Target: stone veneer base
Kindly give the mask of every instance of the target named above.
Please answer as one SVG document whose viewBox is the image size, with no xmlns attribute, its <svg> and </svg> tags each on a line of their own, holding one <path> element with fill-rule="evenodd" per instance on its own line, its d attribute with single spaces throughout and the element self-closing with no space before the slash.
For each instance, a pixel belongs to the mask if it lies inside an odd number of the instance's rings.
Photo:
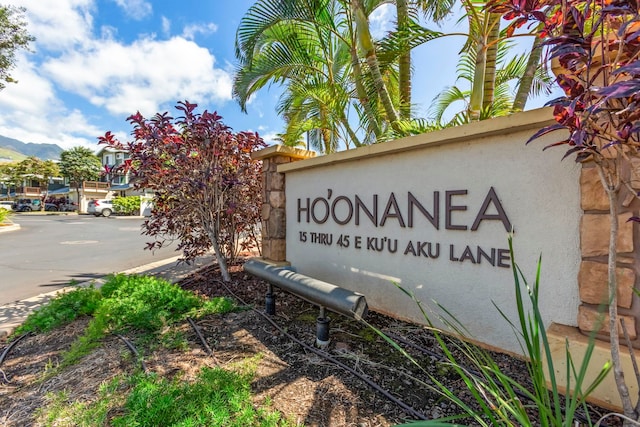
<svg viewBox="0 0 640 427">
<path fill-rule="evenodd" d="M 589 337 L 584 335 L 576 328 L 563 325 L 552 324 L 547 331 L 551 355 L 553 360 L 557 384 L 566 385 L 566 342 L 568 341 L 571 354 L 577 371 L 579 369 L 589 344 Z M 622 408 L 621 402 L 615 381 L 612 369 L 604 380 L 587 399 L 591 402 L 612 411 L 621 412 Z M 585 387 L 598 375 L 604 365 L 611 361 L 611 356 L 609 343 L 601 340 L 596 340 L 587 372 Z M 626 347 L 621 347 L 620 352 L 625 378 L 633 401 L 638 394 L 638 390 L 629 353 Z M 571 385 L 575 385 L 575 379 L 571 377 Z M 545 368 L 545 374 L 549 379 L 549 372 Z M 560 389 L 564 392 L 564 388 Z"/>
</svg>

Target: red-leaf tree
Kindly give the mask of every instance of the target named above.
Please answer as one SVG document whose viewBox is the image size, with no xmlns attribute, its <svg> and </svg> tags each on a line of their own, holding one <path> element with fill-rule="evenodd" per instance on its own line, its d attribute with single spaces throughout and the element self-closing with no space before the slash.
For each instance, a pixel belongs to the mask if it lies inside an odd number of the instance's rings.
<svg viewBox="0 0 640 427">
<path fill-rule="evenodd" d="M 215 112 L 194 113 L 197 105 L 180 101 L 176 107 L 183 115 L 175 120 L 166 112 L 147 120 L 139 112 L 126 119 L 134 126 L 133 141 L 123 144 L 110 132 L 99 138 L 99 143 L 130 152 L 130 160 L 121 167 L 130 175 L 135 188 L 155 191 L 151 217 L 144 222 L 144 234 L 155 237 L 155 241 L 147 244 L 147 249 L 156 249 L 175 239 L 179 241 L 177 250 L 183 251 L 184 260 L 189 261 L 214 249 L 224 281 L 230 281 L 228 266 L 240 250 L 258 246 L 256 228 L 260 220 L 261 198 L 261 164 L 251 160 L 251 153 L 265 145 L 257 133 L 243 132 L 235 133 L 222 122 L 222 118 Z"/>
<path fill-rule="evenodd" d="M 638 198 L 639 182 L 632 182 L 640 177 L 640 3 L 636 0 L 494 0 L 488 7 L 513 21 L 511 25 L 518 26 L 541 23 L 544 27 L 543 36 L 549 59 L 558 66 L 556 81 L 566 94 L 548 104 L 553 106 L 556 123 L 539 130 L 529 141 L 558 130 L 564 131 L 558 141 L 549 146 L 567 146 L 566 156 L 575 156 L 576 161 L 594 163 L 609 201 L 610 237 L 608 258 L 609 332 L 614 375 L 625 415 L 630 419 L 640 420 L 640 399 L 633 405 L 623 374 L 620 358 L 619 325 L 624 329 L 624 323 L 617 314 L 617 254 L 618 216 L 620 207 L 629 205 L 634 198 Z M 638 217 L 631 217 L 629 221 L 638 221 Z"/>
</svg>

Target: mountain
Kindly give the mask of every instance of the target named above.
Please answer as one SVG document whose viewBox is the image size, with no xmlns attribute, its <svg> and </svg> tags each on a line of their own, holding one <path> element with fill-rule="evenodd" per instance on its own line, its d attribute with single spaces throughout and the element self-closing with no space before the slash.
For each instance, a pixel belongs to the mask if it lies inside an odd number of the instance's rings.
<svg viewBox="0 0 640 427">
<path fill-rule="evenodd" d="M 4 147 L 0 147 L 0 163 L 18 162 L 28 157 L 27 156 L 18 152 Z"/>
<path fill-rule="evenodd" d="M 60 154 L 63 150 L 61 147 L 56 144 L 49 144 L 27 143 L 11 138 L 0 135 L 0 149 L 6 149 L 23 155 L 27 157 L 34 156 L 43 160 L 59 160 Z M 0 160 L 3 160 L 5 156 L 4 152 L 0 151 Z M 17 158 L 15 159 L 11 158 L 11 160 L 22 160 Z M 10 153 L 9 151 L 9 156 L 13 157 Z"/>
</svg>

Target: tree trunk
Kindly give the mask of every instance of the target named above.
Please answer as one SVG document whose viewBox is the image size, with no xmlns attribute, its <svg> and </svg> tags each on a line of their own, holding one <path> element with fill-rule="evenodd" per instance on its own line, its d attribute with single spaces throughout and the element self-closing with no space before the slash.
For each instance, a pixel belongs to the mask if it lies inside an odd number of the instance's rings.
<svg viewBox="0 0 640 427">
<path fill-rule="evenodd" d="M 517 92 L 515 96 L 511 111 L 514 112 L 518 112 L 523 111 L 531 89 L 536 71 L 539 66 L 542 53 L 542 47 L 537 37 L 534 40 L 531 52 L 530 52 L 524 75 L 519 82 Z"/>
<path fill-rule="evenodd" d="M 500 23 L 501 15 L 496 13 L 490 13 L 487 17 L 488 22 L 487 25 L 486 52 L 483 82 L 483 95 L 482 102 L 483 110 L 488 110 L 493 102 L 495 89 L 496 66 L 498 47 L 498 43 L 500 36 Z"/>
<path fill-rule="evenodd" d="M 391 125 L 397 132 L 402 132 L 397 122 L 398 116 L 383 79 L 380 71 L 374 44 L 369 29 L 369 24 L 360 0 L 351 0 L 352 11 L 357 29 L 357 37 L 360 46 L 364 54 L 375 86 L 382 105 L 385 111 L 387 118 Z"/>
<path fill-rule="evenodd" d="M 616 274 L 617 260 L 617 239 L 619 226 L 618 219 L 619 186 L 610 184 L 605 177 L 602 166 L 598 165 L 598 171 L 603 185 L 608 196 L 610 208 L 610 236 L 608 252 L 608 270 L 609 324 L 610 346 L 613 368 L 614 377 L 618 392 L 621 399 L 624 415 L 634 420 L 638 420 L 638 415 L 635 411 L 631 400 L 629 390 L 626 384 L 622 367 L 620 355 L 620 345 L 618 323 L 617 282 Z M 624 426 L 631 426 L 635 424 L 624 421 Z"/>
<path fill-rule="evenodd" d="M 476 49 L 476 57 L 473 81 L 468 110 L 470 121 L 479 121 L 483 104 L 482 99 L 484 92 L 484 80 L 486 61 L 486 48 L 483 40 L 478 41 Z"/>
<path fill-rule="evenodd" d="M 352 61 L 353 73 L 357 95 L 360 103 L 364 111 L 368 118 L 368 129 L 372 131 L 376 138 L 380 137 L 381 133 L 379 125 L 379 116 L 372 109 L 365 89 L 363 85 L 362 72 L 359 58 L 357 55 L 357 48 L 355 40 L 350 52 Z"/>
<path fill-rule="evenodd" d="M 401 119 L 406 120 L 411 119 L 411 53 L 404 35 L 401 38 L 401 45 L 402 53 L 399 58 L 399 110 Z M 406 0 L 396 0 L 397 18 L 397 28 L 400 33 L 403 34 L 407 26 L 409 18 L 408 6 Z"/>
<path fill-rule="evenodd" d="M 45 192 L 42 200 L 41 207 L 41 211 L 46 211 L 46 201 L 48 198 L 48 193 L 49 195 L 48 188 L 44 190 L 46 191 Z"/>
<path fill-rule="evenodd" d="M 76 192 L 78 207 L 78 213 L 81 213 L 81 208 L 80 191 L 80 185 L 77 181 L 76 184 Z"/>
<path fill-rule="evenodd" d="M 216 259 L 220 268 L 221 274 L 224 282 L 231 282 L 231 278 L 229 273 L 226 259 L 225 255 L 221 251 L 220 247 L 215 231 L 209 231 L 209 236 L 213 248 L 215 253 Z"/>
</svg>

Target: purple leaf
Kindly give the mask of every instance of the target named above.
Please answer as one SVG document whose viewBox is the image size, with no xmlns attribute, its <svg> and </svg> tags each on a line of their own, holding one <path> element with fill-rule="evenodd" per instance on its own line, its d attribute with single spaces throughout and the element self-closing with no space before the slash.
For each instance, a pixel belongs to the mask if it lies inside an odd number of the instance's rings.
<svg viewBox="0 0 640 427">
<path fill-rule="evenodd" d="M 576 146 L 566 151 L 562 159 L 563 160 L 568 157 L 577 152 L 579 153 L 583 153 L 584 154 L 579 154 L 579 157 L 587 157 L 591 154 L 589 153 L 585 153 L 585 148 Z"/>
<path fill-rule="evenodd" d="M 636 76 L 640 75 L 640 60 L 637 60 L 624 66 L 612 72 L 612 75 L 616 75 L 625 72 L 623 73 L 628 73 L 634 76 Z"/>
<path fill-rule="evenodd" d="M 539 130 L 531 137 L 530 136 L 529 140 L 525 143 L 528 144 L 532 141 L 548 133 L 558 130 L 565 129 L 565 126 L 560 124 L 552 124 L 554 125 L 547 126 Z"/>
<path fill-rule="evenodd" d="M 548 145 L 543 148 L 543 151 L 547 150 L 547 149 L 562 145 L 566 145 L 569 141 L 568 139 L 561 141 L 551 144 Z"/>
<path fill-rule="evenodd" d="M 544 104 L 545 107 L 552 106 L 560 105 L 563 106 L 567 106 L 569 102 L 569 98 L 565 96 L 562 96 L 549 101 Z"/>
<path fill-rule="evenodd" d="M 613 98 L 623 98 L 640 93 L 640 80 L 629 80 L 625 81 L 621 81 L 608 86 L 603 87 L 597 91 L 597 94 L 601 96 L 605 96 L 605 99 L 603 101 Z"/>
</svg>

